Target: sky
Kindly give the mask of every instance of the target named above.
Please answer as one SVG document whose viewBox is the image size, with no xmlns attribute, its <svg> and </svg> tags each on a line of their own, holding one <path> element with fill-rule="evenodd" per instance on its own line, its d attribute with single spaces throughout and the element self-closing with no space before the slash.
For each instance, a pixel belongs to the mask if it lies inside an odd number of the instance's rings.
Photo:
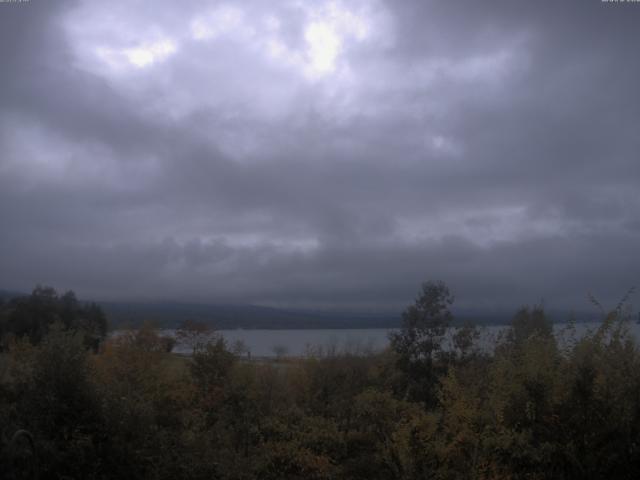
<svg viewBox="0 0 640 480">
<path fill-rule="evenodd" d="M 582 310 L 588 291 L 611 307 L 640 279 L 640 3 L 582 1 L 284 0 L 231 2 L 114 0 L 109 2 L 32 0 L 0 3 L 0 288 L 28 291 L 38 283 L 75 291 L 81 299 L 154 299 L 332 309 L 393 309 L 412 301 L 423 281 L 440 279 L 449 285 L 461 307 L 487 311 L 543 301 L 545 305 Z"/>
</svg>

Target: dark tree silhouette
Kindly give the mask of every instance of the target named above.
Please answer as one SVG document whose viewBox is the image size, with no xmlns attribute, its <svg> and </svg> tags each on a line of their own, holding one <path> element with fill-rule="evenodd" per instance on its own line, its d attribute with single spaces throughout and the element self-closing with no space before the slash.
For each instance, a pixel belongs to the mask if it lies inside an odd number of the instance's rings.
<svg viewBox="0 0 640 480">
<path fill-rule="evenodd" d="M 398 366 L 400 370 L 406 373 L 409 383 L 406 387 L 408 395 L 431 405 L 435 400 L 434 389 L 438 372 L 440 365 L 438 361 L 442 350 L 442 345 L 446 332 L 452 321 L 453 317 L 450 311 L 454 298 L 449 289 L 443 282 L 424 282 L 414 304 L 409 306 L 402 314 L 402 325 L 401 330 L 390 335 L 391 346 L 398 356 Z"/>
</svg>

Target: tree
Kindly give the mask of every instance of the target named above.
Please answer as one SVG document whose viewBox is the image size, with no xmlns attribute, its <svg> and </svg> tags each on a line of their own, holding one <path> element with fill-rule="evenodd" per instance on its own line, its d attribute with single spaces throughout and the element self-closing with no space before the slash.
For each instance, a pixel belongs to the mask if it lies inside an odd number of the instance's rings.
<svg viewBox="0 0 640 480">
<path fill-rule="evenodd" d="M 11 299 L 4 309 L 4 313 L 0 314 L 0 321 L 3 325 L 0 329 L 0 334 L 12 334 L 18 337 L 27 337 L 32 344 L 38 344 L 47 334 L 54 323 L 60 322 L 64 329 L 71 331 L 77 331 L 82 333 L 85 346 L 97 350 L 100 343 L 107 335 L 107 319 L 101 308 L 96 303 L 84 304 L 78 301 L 73 291 L 69 291 L 59 297 L 55 289 L 38 285 L 29 296 L 19 297 Z"/>
<path fill-rule="evenodd" d="M 446 285 L 440 281 L 436 282 L 430 281 L 422 284 L 421 290 L 414 304 L 409 306 L 402 314 L 402 326 L 400 331 L 390 334 L 391 346 L 398 358 L 398 367 L 407 375 L 407 393 L 415 399 L 424 401 L 428 406 L 436 400 L 434 389 L 442 364 L 441 359 L 442 345 L 447 329 L 450 325 L 453 317 L 449 309 L 455 299 Z"/>
<path fill-rule="evenodd" d="M 194 350 L 190 367 L 192 375 L 196 384 L 204 397 L 211 394 L 216 395 L 224 387 L 228 380 L 229 375 L 233 366 L 236 362 L 236 358 L 234 354 L 228 350 L 225 340 L 219 336 L 213 341 L 203 344 L 198 345 Z"/>
<path fill-rule="evenodd" d="M 39 343 L 46 334 L 53 323 L 60 319 L 59 313 L 59 298 L 56 291 L 50 287 L 44 287 L 39 285 L 35 287 L 30 296 L 13 298 L 9 301 L 8 308 L 9 312 L 7 316 L 6 327 L 5 326 L 6 333 L 11 333 L 18 337 L 27 337 L 31 342 L 35 344 Z"/>
<path fill-rule="evenodd" d="M 279 345 L 275 345 L 272 347 L 272 351 L 275 355 L 278 360 L 282 360 L 288 353 L 288 349 L 285 345 L 281 345 L 277 344 Z"/>
<path fill-rule="evenodd" d="M 542 306 L 540 305 L 531 308 L 526 306 L 521 308 L 512 319 L 511 328 L 508 335 L 508 339 L 516 345 L 521 345 L 529 338 L 533 336 L 537 336 L 548 339 L 553 338 L 553 327 L 551 322 L 548 318 Z"/>
<path fill-rule="evenodd" d="M 196 349 L 200 348 L 210 340 L 211 340 L 215 333 L 212 327 L 204 323 L 192 320 L 183 320 L 180 324 L 175 333 L 178 343 L 182 346 L 187 347 L 194 353 Z"/>
<path fill-rule="evenodd" d="M 101 404 L 93 379 L 91 356 L 87 351 L 82 333 L 65 329 L 62 323 L 54 323 L 37 347 L 29 347 L 29 375 L 16 375 L 10 387 L 19 398 L 15 408 L 15 422 L 32 433 L 38 456 L 32 460 L 41 464 L 42 470 L 47 472 L 46 478 L 94 478 L 99 464 L 97 460 L 100 438 L 97 434 L 94 441 L 90 440 L 93 433 L 102 430 Z"/>
</svg>

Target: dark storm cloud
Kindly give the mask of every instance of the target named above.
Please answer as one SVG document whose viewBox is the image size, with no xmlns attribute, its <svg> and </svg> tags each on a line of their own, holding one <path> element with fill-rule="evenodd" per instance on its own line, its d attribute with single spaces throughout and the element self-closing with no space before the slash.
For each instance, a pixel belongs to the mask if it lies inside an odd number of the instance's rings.
<svg viewBox="0 0 640 480">
<path fill-rule="evenodd" d="M 108 9 L 89 2 L 36 2 L 0 5 L 0 58 L 3 64 L 0 97 L 0 285 L 25 289 L 39 281 L 77 290 L 83 296 L 190 299 L 324 307 L 394 308 L 410 300 L 422 279 L 442 278 L 451 284 L 462 306 L 492 309 L 545 299 L 551 305 L 578 307 L 588 289 L 612 302 L 637 280 L 640 201 L 639 187 L 640 97 L 636 83 L 640 69 L 635 53 L 640 6 L 594 2 L 357 2 L 305 4 L 252 2 L 251 8 L 239 4 L 158 2 L 150 13 L 141 2 L 116 2 Z"/>
</svg>

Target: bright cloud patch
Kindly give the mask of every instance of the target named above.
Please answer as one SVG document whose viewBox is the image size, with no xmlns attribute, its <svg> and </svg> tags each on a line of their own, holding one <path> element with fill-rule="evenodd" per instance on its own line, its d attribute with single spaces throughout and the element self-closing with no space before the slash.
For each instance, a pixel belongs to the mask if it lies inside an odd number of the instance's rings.
<svg viewBox="0 0 640 480">
<path fill-rule="evenodd" d="M 150 65 L 155 62 L 164 60 L 177 51 L 175 43 L 170 40 L 163 40 L 161 41 L 138 47 L 124 50 L 123 52 L 129 62 L 134 65 L 141 68 Z"/>
<path fill-rule="evenodd" d="M 296 26 L 286 22 L 286 11 L 274 12 L 263 16 L 252 14 L 236 6 L 223 5 L 207 13 L 198 15 L 190 22 L 189 35 L 193 40 L 212 42 L 224 36 L 234 39 L 250 50 L 261 53 L 266 53 L 270 59 L 295 68 L 306 77 L 312 79 L 332 73 L 337 69 L 339 58 L 343 52 L 347 42 L 362 41 L 369 37 L 369 22 L 364 12 L 356 13 L 336 1 L 324 5 L 312 6 L 304 4 L 293 4 L 288 6 L 302 21 L 301 30 L 303 34 L 297 45 L 285 40 L 286 30 Z"/>
<path fill-rule="evenodd" d="M 371 21 L 364 12 L 357 13 L 336 2 L 332 2 L 322 8 L 310 12 L 310 17 L 314 19 L 307 24 L 304 35 L 307 46 L 305 72 L 308 76 L 314 77 L 334 72 L 337 66 L 337 62 L 344 49 L 347 42 L 352 41 L 364 41 L 369 37 Z"/>
<path fill-rule="evenodd" d="M 74 12 L 65 26 L 75 46 L 78 64 L 84 68 L 109 77 L 131 71 L 136 72 L 164 63 L 176 54 L 199 53 L 188 56 L 195 64 L 212 66 L 222 58 L 246 56 L 246 61 L 255 69 L 264 68 L 289 75 L 294 83 L 300 78 L 311 81 L 335 75 L 335 82 L 350 70 L 351 48 L 382 34 L 381 18 L 385 17 L 384 10 L 369 2 L 330 2 L 301 2 L 279 3 L 269 7 L 245 3 L 225 4 L 203 8 L 197 5 L 190 11 L 185 9 L 182 16 L 168 17 L 132 18 L 130 22 L 115 21 L 114 12 L 105 8 L 95 9 L 85 5 Z M 269 77 L 274 72 L 253 70 L 252 77 Z M 124 12 L 129 11 L 125 3 L 116 5 Z M 228 42 L 232 42 L 236 51 L 230 52 Z M 193 42 L 200 45 L 192 50 Z"/>
<path fill-rule="evenodd" d="M 308 45 L 308 52 L 309 62 L 308 67 L 310 72 L 319 74 L 328 73 L 335 69 L 335 62 L 341 47 L 341 41 L 340 37 L 332 27 L 327 22 L 314 22 L 309 25 L 305 32 L 305 39 Z"/>
<path fill-rule="evenodd" d="M 108 67 L 112 70 L 120 71 L 128 67 L 143 68 L 150 67 L 151 65 L 165 61 L 178 51 L 178 46 L 172 39 L 162 39 L 154 42 L 143 43 L 133 47 L 125 48 L 115 48 L 100 46 L 95 49 L 96 56 Z"/>
</svg>

